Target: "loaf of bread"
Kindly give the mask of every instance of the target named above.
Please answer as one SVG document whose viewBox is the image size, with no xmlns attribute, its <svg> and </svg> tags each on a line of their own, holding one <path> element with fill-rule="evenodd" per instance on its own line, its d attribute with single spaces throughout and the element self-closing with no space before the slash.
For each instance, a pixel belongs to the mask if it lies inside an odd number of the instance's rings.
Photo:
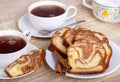
<svg viewBox="0 0 120 82">
<path fill-rule="evenodd" d="M 40 68 L 43 61 L 45 57 L 45 53 L 44 49 L 40 48 L 42 49 L 37 50 L 33 50 L 28 53 L 23 55 L 16 60 L 7 67 L 4 69 L 6 70 L 4 70 L 9 77 L 13 77 L 28 73 L 29 72 L 34 71 L 36 69 Z"/>
<path fill-rule="evenodd" d="M 110 44 L 109 46 L 109 41 L 105 35 L 101 33 L 89 30 L 85 28 L 82 28 L 78 26 L 74 27 L 76 28 L 68 28 L 67 30 L 67 27 L 57 31 L 58 32 L 54 33 L 51 39 L 51 43 L 52 45 L 51 50 L 52 52 L 57 51 L 61 56 L 62 54 L 66 55 L 67 61 L 71 68 L 68 72 L 76 74 L 86 74 L 97 73 L 101 73 L 105 71 L 109 66 L 110 59 L 112 55 L 112 50 Z M 51 44 L 49 47 L 49 50 L 50 48 Z M 59 36 L 59 40 L 58 38 Z M 57 43 L 54 43 L 55 42 Z"/>
</svg>

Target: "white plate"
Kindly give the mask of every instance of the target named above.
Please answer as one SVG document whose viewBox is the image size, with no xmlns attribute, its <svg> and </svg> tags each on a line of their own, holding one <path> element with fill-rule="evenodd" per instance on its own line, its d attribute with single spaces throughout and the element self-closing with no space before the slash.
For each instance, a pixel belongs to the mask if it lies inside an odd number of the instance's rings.
<svg viewBox="0 0 120 82">
<path fill-rule="evenodd" d="M 110 41 L 110 44 L 112 48 L 113 52 L 110 62 L 110 66 L 109 66 L 107 70 L 106 68 L 106 71 L 102 73 L 96 74 L 74 74 L 66 73 L 65 75 L 70 77 L 77 78 L 96 78 L 105 76 L 112 73 L 113 72 L 117 69 L 119 68 L 120 64 L 120 50 L 119 46 L 114 43 L 115 42 Z M 49 50 L 46 50 L 46 57 L 45 58 L 48 65 L 54 70 L 55 70 L 56 59 Z"/>
<path fill-rule="evenodd" d="M 28 14 L 27 13 L 25 14 L 19 19 L 18 24 L 19 29 L 24 32 L 25 30 L 29 30 L 30 31 L 32 36 L 36 37 L 47 38 L 51 37 L 51 35 L 56 31 L 54 31 L 49 35 L 45 36 L 38 33 L 38 30 L 34 28 L 30 21 L 28 17 Z M 63 25 L 64 26 L 74 23 L 75 23 L 75 19 L 73 18 L 69 19 L 71 20 L 66 21 Z"/>
<path fill-rule="evenodd" d="M 8 77 L 4 71 L 5 68 L 0 68 L 0 79 L 13 79 L 22 77 L 27 75 L 33 72 L 34 71 L 28 72 L 30 73 L 25 74 L 15 77 L 12 78 Z M 28 50 L 28 52 L 31 50 L 39 49 L 35 46 L 36 45 L 30 44 Z"/>
</svg>

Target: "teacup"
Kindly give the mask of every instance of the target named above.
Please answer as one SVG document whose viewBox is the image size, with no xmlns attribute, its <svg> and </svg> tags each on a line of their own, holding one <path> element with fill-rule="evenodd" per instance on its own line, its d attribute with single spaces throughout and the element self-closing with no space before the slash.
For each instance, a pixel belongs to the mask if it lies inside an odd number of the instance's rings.
<svg viewBox="0 0 120 82">
<path fill-rule="evenodd" d="M 69 7 L 62 3 L 57 1 L 39 1 L 37 2 L 36 2 L 29 6 L 28 11 L 28 15 L 31 22 L 34 27 L 39 30 L 54 30 L 58 28 L 64 23 L 65 23 L 65 21 L 70 19 L 74 17 L 75 16 L 77 12 L 77 8 L 74 6 L 69 6 Z M 51 13 L 51 14 L 47 16 L 41 16 L 43 15 L 38 16 L 32 13 L 32 12 L 35 8 L 39 8 L 42 9 L 42 7 L 44 7 L 43 9 L 44 10 L 39 12 L 48 11 L 47 12 L 47 13 L 45 12 L 43 13 L 45 14 L 49 14 L 50 11 Z M 60 7 L 55 9 L 57 10 L 54 10 L 54 7 L 52 10 L 53 5 L 55 7 Z M 73 10 L 74 11 L 71 15 L 70 10 Z M 60 14 L 56 15 L 55 14 L 54 12 L 57 12 Z M 58 12 L 62 11 L 63 9 L 63 12 L 61 13 Z M 46 9 L 45 6 L 48 6 Z M 48 9 L 51 8 L 50 10 Z M 61 8 L 62 10 L 59 9 Z M 53 10 L 53 13 L 52 12 Z"/>
<path fill-rule="evenodd" d="M 97 18 L 103 21 L 108 22 L 120 22 L 120 0 L 92 0 L 92 5 L 86 3 L 86 0 L 83 0 L 83 5 L 93 10 L 93 15 Z"/>
<path fill-rule="evenodd" d="M 4 68 L 14 61 L 22 55 L 26 53 L 28 48 L 30 37 L 31 39 L 31 35 L 29 31 L 25 31 L 24 33 L 18 31 L 12 30 L 3 30 L 1 31 L 0 32 L 0 50 L 1 48 L 0 53 L 0 68 Z"/>
</svg>

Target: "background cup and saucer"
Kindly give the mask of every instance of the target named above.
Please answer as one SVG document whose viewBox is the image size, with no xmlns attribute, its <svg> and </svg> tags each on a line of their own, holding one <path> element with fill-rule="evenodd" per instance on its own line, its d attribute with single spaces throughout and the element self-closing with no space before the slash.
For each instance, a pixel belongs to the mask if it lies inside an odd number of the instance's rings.
<svg viewBox="0 0 120 82">
<path fill-rule="evenodd" d="M 52 33 L 54 33 L 54 30 L 50 35 L 44 36 L 45 35 L 41 35 L 37 32 L 40 30 L 53 30 L 59 28 L 61 26 L 65 26 L 75 22 L 74 16 L 75 16 L 77 12 L 77 8 L 74 6 L 67 6 L 64 4 L 60 2 L 56 1 L 39 1 L 37 2 L 36 2 L 32 4 L 28 7 L 28 13 L 23 15 L 19 20 L 18 23 L 18 25 L 21 31 L 28 30 L 29 28 L 29 32 L 30 30 L 32 36 L 44 38 L 48 38 L 51 37 Z M 32 10 L 40 6 L 44 6 L 47 5 L 51 6 L 52 5 L 60 7 L 63 9 L 64 9 L 64 13 L 60 14 L 60 15 L 52 17 L 43 17 L 37 16 L 31 13 Z M 70 13 L 70 10 L 73 10 L 73 13 Z"/>
</svg>

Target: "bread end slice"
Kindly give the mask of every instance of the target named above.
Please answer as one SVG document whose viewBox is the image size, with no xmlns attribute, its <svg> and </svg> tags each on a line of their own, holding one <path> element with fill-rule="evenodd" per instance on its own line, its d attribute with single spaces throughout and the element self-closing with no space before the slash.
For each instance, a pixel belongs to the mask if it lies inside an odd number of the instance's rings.
<svg viewBox="0 0 120 82">
<path fill-rule="evenodd" d="M 40 49 L 38 50 L 33 50 L 28 53 L 23 55 L 16 60 L 8 66 L 6 67 L 4 71 L 5 71 L 5 72 L 9 77 L 13 77 L 18 76 L 24 74 L 25 74 L 34 70 L 40 68 L 43 61 L 45 57 L 45 53 L 44 49 Z"/>
</svg>

